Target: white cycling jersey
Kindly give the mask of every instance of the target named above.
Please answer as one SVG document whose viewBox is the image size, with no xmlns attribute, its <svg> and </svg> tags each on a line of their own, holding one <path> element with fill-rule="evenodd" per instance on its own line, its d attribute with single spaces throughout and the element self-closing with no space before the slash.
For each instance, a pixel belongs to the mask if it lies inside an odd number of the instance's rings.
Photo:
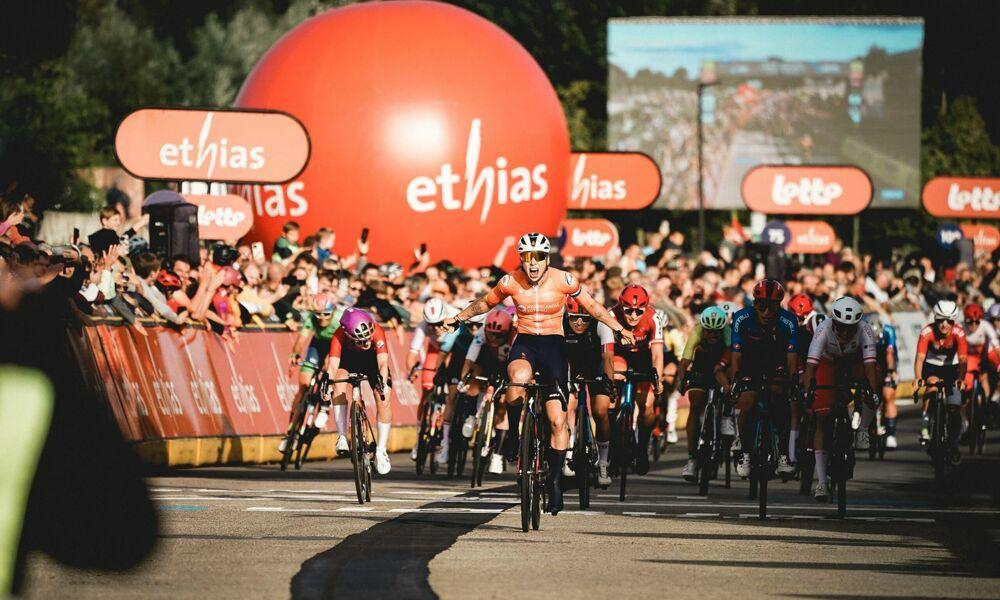
<svg viewBox="0 0 1000 600">
<path fill-rule="evenodd" d="M 807 363 L 817 364 L 823 361 L 835 360 L 844 357 L 860 353 L 864 362 L 876 362 L 876 341 L 874 333 L 867 321 L 863 320 L 859 322 L 855 335 L 848 341 L 842 344 L 837 337 L 833 327 L 834 323 L 833 319 L 827 319 L 818 326 L 811 341 L 808 352 Z"/>
<path fill-rule="evenodd" d="M 966 329 L 966 343 L 971 348 L 982 348 L 985 344 L 987 348 L 1000 345 L 997 332 L 991 324 L 983 319 L 975 331 L 970 332 Z"/>
</svg>

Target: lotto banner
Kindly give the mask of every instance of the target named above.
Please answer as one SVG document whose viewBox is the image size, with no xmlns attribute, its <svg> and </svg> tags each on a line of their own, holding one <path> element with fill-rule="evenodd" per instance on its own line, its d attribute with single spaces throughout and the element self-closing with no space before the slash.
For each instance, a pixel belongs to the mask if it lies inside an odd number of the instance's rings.
<svg viewBox="0 0 1000 600">
<path fill-rule="evenodd" d="M 101 323 L 70 334 L 81 367 L 97 394 L 105 399 L 125 438 L 136 442 L 177 438 L 282 434 L 285 429 L 298 382 L 289 373 L 288 361 L 296 335 L 287 331 L 242 330 L 233 341 L 205 330 L 188 328 L 177 331 L 162 327 L 146 327 L 143 334 L 131 327 Z M 390 334 L 388 338 L 393 386 L 392 400 L 394 425 L 415 425 L 419 393 L 406 378 L 405 356 L 408 342 Z M 335 431 L 334 420 L 330 418 L 328 430 Z M 374 420 L 374 406 L 369 405 L 370 414 Z"/>
</svg>

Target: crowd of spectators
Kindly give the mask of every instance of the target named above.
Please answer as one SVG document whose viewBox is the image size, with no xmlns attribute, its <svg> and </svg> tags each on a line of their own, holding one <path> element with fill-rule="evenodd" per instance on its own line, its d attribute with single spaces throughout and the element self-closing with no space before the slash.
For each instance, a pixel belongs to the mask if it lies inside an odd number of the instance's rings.
<svg viewBox="0 0 1000 600">
<path fill-rule="evenodd" d="M 71 245 L 51 246 L 30 237 L 32 229 L 24 226 L 31 209 L 23 203 L 3 202 L 0 226 L 0 303 L 9 309 L 21 295 L 48 291 L 69 301 L 67 311 L 86 323 L 101 317 L 119 317 L 144 335 L 143 318 L 172 327 L 200 323 L 225 336 L 235 338 L 242 326 L 298 327 L 315 294 L 332 293 L 342 305 L 367 309 L 398 334 L 419 322 L 424 301 L 434 296 L 460 306 L 485 293 L 503 272 L 500 267 L 512 251 L 514 237 L 505 239 L 493 264 L 474 267 L 460 266 L 447 258 L 433 261 L 428 253 L 417 248 L 408 264 L 393 262 L 378 264 L 368 261 L 369 242 L 357 238 L 352 254 L 340 256 L 334 252 L 335 232 L 326 227 L 305 236 L 296 222 L 288 222 L 268 253 L 259 244 L 227 243 L 203 244 L 197 261 L 185 255 L 163 256 L 150 251 L 143 235 L 144 220 L 123 223 L 120 210 L 108 206 L 100 213 L 102 228 Z M 997 276 L 997 254 L 978 253 L 972 265 L 914 253 L 880 257 L 858 253 L 838 242 L 829 254 L 798 259 L 767 246 L 751 243 L 736 223 L 726 229 L 723 243 L 710 251 L 692 254 L 685 235 L 663 223 L 658 231 L 640 233 L 639 242 L 614 249 L 607 256 L 565 260 L 555 255 L 553 264 L 573 271 L 601 303 L 613 306 L 625 285 L 638 282 L 650 292 L 653 306 L 667 313 L 671 328 L 685 334 L 704 307 L 726 301 L 748 306 L 752 283 L 766 275 L 786 282 L 788 295 L 803 291 L 811 296 L 818 311 L 824 312 L 833 300 L 849 293 L 863 302 L 868 311 L 883 314 L 890 321 L 892 312 L 911 311 L 927 313 L 939 298 L 992 305 L 1000 294 L 1000 280 Z"/>
</svg>

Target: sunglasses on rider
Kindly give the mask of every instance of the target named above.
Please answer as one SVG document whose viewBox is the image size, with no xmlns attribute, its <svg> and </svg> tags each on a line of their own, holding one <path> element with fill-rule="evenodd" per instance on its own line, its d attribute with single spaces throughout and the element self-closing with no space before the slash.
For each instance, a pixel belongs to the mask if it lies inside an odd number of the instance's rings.
<svg viewBox="0 0 1000 600">
<path fill-rule="evenodd" d="M 980 325 L 981 320 L 967 320 L 966 323 L 970 328 L 973 328 L 978 327 L 979 323 Z"/>
<path fill-rule="evenodd" d="M 323 318 L 323 319 L 332 317 L 334 313 L 330 312 L 318 312 L 316 314 L 318 318 Z"/>
<path fill-rule="evenodd" d="M 548 259 L 549 255 L 548 253 L 540 251 L 532 251 L 520 253 L 520 259 L 524 262 L 530 262 L 533 258 L 535 262 L 542 262 L 547 259 Z"/>
<path fill-rule="evenodd" d="M 937 319 L 934 324 L 948 323 L 946 324 L 952 325 L 955 323 L 955 319 Z"/>
<path fill-rule="evenodd" d="M 569 313 L 566 317 L 571 321 L 589 321 L 591 317 L 587 314 Z"/>
<path fill-rule="evenodd" d="M 776 312 L 779 307 L 779 303 L 776 301 L 754 300 L 753 305 L 754 309 L 760 312 Z"/>
<path fill-rule="evenodd" d="M 630 316 L 640 316 L 645 312 L 645 308 L 624 308 L 623 313 Z"/>
<path fill-rule="evenodd" d="M 846 324 L 835 321 L 833 323 L 833 327 L 837 332 L 844 333 L 848 333 L 852 332 L 856 330 L 858 326 L 857 324 Z"/>
</svg>

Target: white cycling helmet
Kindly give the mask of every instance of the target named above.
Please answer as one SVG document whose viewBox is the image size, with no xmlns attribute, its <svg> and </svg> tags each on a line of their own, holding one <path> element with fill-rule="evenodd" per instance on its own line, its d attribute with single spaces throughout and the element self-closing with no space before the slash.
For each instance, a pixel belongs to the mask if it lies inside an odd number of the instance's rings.
<svg viewBox="0 0 1000 600">
<path fill-rule="evenodd" d="M 828 318 L 825 314 L 816 312 L 814 311 L 807 317 L 805 322 L 807 329 L 815 334 L 815 333 L 820 324 L 824 322 Z"/>
<path fill-rule="evenodd" d="M 440 298 L 434 297 L 427 300 L 423 309 L 423 319 L 429 324 L 434 325 L 443 322 L 448 315 L 447 312 L 448 305 Z"/>
<path fill-rule="evenodd" d="M 933 318 L 935 321 L 946 320 L 956 321 L 959 316 L 959 309 L 956 302 L 948 300 L 941 300 L 934 305 L 933 310 Z"/>
<path fill-rule="evenodd" d="M 846 325 L 856 325 L 863 318 L 863 310 L 861 304 L 855 299 L 849 296 L 845 296 L 835 300 L 831 306 L 831 315 L 835 323 Z"/>
<path fill-rule="evenodd" d="M 520 239 L 517 248 L 518 254 L 537 251 L 548 254 L 551 250 L 551 245 L 547 237 L 540 233 L 525 233 Z"/>
</svg>

